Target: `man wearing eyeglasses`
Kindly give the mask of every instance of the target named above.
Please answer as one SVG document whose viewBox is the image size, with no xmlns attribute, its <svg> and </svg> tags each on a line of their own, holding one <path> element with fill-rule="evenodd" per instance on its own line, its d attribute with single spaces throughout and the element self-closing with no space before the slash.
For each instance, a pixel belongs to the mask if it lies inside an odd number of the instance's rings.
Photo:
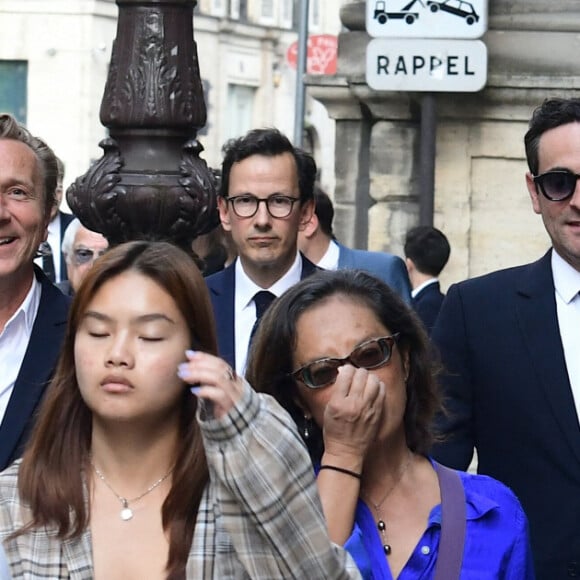
<svg viewBox="0 0 580 580">
<path fill-rule="evenodd" d="M 213 305 L 216 319 L 220 355 L 226 359 L 240 374 L 244 373 L 249 342 L 259 319 L 272 300 L 301 279 L 316 271 L 316 267 L 297 251 L 298 232 L 309 221 L 313 211 L 313 191 L 316 174 L 316 165 L 313 158 L 299 148 L 295 148 L 287 138 L 275 129 L 257 129 L 225 144 L 218 203 L 222 227 L 231 234 L 238 256 L 233 264 L 206 279 Z"/>
<path fill-rule="evenodd" d="M 62 282 L 56 285 L 66 294 L 72 295 L 77 291 L 84 277 L 93 264 L 94 261 L 105 252 L 108 247 L 108 240 L 101 234 L 93 231 L 83 226 L 77 217 L 68 225 L 64 235 L 61 250 L 65 257 L 68 280 Z"/>
<path fill-rule="evenodd" d="M 525 137 L 526 154 L 529 167 L 526 181 L 534 212 L 541 216 L 553 246 L 538 262 L 497 272 L 454 285 L 449 290 L 432 334 L 447 370 L 444 381 L 449 413 L 442 426 L 450 438 L 433 453 L 436 459 L 453 467 L 466 469 L 476 447 L 478 456 L 478 471 L 503 481 L 517 494 L 528 516 L 537 577 L 541 580 L 555 580 L 580 576 L 580 187 L 580 99 L 549 99 L 535 110 Z"/>
</svg>

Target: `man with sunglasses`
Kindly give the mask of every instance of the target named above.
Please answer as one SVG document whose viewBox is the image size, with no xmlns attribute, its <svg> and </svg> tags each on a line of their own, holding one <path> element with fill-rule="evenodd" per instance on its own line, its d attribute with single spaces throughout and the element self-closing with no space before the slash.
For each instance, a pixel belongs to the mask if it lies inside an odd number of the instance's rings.
<svg viewBox="0 0 580 580">
<path fill-rule="evenodd" d="M 77 217 L 66 228 L 61 248 L 62 253 L 65 257 L 67 274 L 68 280 L 62 282 L 57 285 L 64 294 L 73 295 L 77 290 L 84 277 L 93 264 L 94 261 L 105 252 L 108 247 L 108 240 L 101 234 L 93 231 L 83 226 Z"/>
<path fill-rule="evenodd" d="M 289 140 L 276 129 L 256 129 L 237 139 L 229 141 L 224 148 L 218 203 L 220 218 L 224 230 L 230 233 L 238 255 L 234 263 L 223 270 L 206 278 L 216 318 L 219 352 L 240 374 L 244 374 L 248 347 L 259 319 L 272 300 L 301 279 L 316 271 L 316 267 L 297 251 L 298 233 L 310 219 L 314 210 L 313 195 L 316 167 L 314 160 L 309 154 L 293 146 Z"/>
<path fill-rule="evenodd" d="M 447 371 L 444 381 L 449 413 L 442 425 L 449 439 L 434 450 L 435 459 L 453 467 L 466 469 L 476 447 L 478 458 L 478 471 L 503 481 L 517 494 L 528 516 L 537 577 L 541 580 L 555 580 L 580 576 L 580 232 L 580 99 L 549 99 L 535 110 L 525 137 L 525 145 L 529 171 L 526 181 L 534 212 L 541 215 L 553 247 L 535 263 L 501 271 L 457 284 L 449 289 L 432 335 Z"/>
</svg>

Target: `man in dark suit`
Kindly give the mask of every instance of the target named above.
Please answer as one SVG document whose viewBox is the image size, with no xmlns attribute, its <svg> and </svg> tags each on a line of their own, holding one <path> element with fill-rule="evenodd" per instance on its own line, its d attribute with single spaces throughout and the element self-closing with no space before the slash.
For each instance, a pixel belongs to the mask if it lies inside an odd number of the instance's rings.
<svg viewBox="0 0 580 580">
<path fill-rule="evenodd" d="M 0 471 L 20 455 L 32 424 L 32 419 L 55 367 L 65 329 L 69 298 L 64 296 L 33 263 L 39 245 L 47 237 L 47 227 L 54 204 L 57 173 L 56 159 L 51 149 L 41 140 L 34 137 L 9 115 L 0 115 L 0 407 Z"/>
<path fill-rule="evenodd" d="M 375 252 L 349 248 L 339 243 L 334 236 L 332 224 L 334 216 L 334 209 L 329 196 L 319 187 L 315 187 L 314 193 L 315 211 L 311 219 L 305 227 L 299 234 L 299 248 L 311 261 L 323 269 L 359 269 L 364 270 L 381 279 L 394 290 L 407 302 L 411 300 L 409 279 L 404 263 L 400 257 L 384 252 Z"/>
<path fill-rule="evenodd" d="M 49 279 L 56 284 L 67 280 L 68 276 L 65 257 L 61 250 L 62 243 L 66 229 L 70 223 L 75 218 L 72 214 L 63 212 L 59 209 L 62 199 L 63 194 L 64 164 L 57 156 L 58 175 L 57 176 L 57 186 L 55 192 L 55 204 L 52 210 L 48 228 L 48 236 L 46 242 L 41 244 L 40 257 L 35 260 L 35 263 L 41 267 Z"/>
<path fill-rule="evenodd" d="M 412 304 L 428 332 L 431 333 L 443 301 L 444 295 L 441 291 L 438 277 L 447 263 L 450 253 L 450 245 L 445 235 L 439 230 L 431 226 L 417 226 L 407 232 L 404 245 L 405 261 L 412 287 Z"/>
<path fill-rule="evenodd" d="M 294 145 L 276 129 L 258 129 L 227 143 L 224 148 L 218 203 L 221 222 L 225 231 L 230 233 L 238 254 L 235 262 L 223 270 L 206 278 L 216 318 L 220 355 L 230 362 L 241 375 L 244 371 L 249 342 L 257 321 L 272 300 L 301 279 L 315 271 L 316 267 L 297 251 L 298 232 L 309 220 L 313 212 L 313 190 L 316 173 L 316 165 L 312 157 Z"/>
<path fill-rule="evenodd" d="M 550 99 L 536 109 L 525 137 L 526 154 L 529 167 L 526 180 L 534 211 L 541 215 L 553 246 L 538 262 L 493 273 L 452 286 L 442 306 L 432 337 L 439 349 L 448 372 L 444 382 L 449 415 L 443 426 L 450 439 L 434 450 L 434 457 L 450 466 L 466 469 L 475 446 L 478 456 L 478 471 L 503 481 L 517 494 L 528 516 L 537 577 L 541 580 L 556 580 L 580 576 L 580 302 L 580 184 L 580 99 Z"/>
</svg>

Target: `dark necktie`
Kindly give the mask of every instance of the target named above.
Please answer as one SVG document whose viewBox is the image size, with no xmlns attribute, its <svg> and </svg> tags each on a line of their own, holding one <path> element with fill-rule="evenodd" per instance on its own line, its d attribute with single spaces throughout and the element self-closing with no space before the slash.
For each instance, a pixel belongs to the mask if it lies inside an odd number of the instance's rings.
<svg viewBox="0 0 580 580">
<path fill-rule="evenodd" d="M 42 268 L 44 272 L 51 282 L 55 283 L 56 279 L 55 272 L 55 267 L 51 247 L 49 243 L 45 241 L 41 243 L 40 249 L 40 253 L 42 257 Z"/>
<path fill-rule="evenodd" d="M 274 294 L 268 291 L 259 291 L 254 295 L 253 300 L 256 306 L 256 320 L 252 328 L 250 335 L 249 344 L 251 344 L 254 335 L 259 325 L 261 318 L 272 302 L 276 297 Z"/>
</svg>

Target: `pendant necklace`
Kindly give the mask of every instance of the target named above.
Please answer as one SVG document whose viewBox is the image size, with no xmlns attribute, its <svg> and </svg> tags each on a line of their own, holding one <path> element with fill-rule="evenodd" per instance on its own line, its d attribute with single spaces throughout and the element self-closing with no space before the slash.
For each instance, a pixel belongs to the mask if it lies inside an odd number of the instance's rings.
<svg viewBox="0 0 580 580">
<path fill-rule="evenodd" d="M 120 516 L 123 521 L 128 521 L 132 519 L 134 514 L 129 504 L 135 503 L 153 491 L 170 476 L 173 470 L 173 467 L 163 476 L 146 489 L 142 494 L 132 499 L 128 499 L 118 494 L 109 483 L 102 472 L 97 467 L 91 460 L 91 464 L 96 474 L 99 478 L 119 500 L 122 506 L 120 513 Z"/>
<path fill-rule="evenodd" d="M 382 507 L 384 503 L 401 481 L 406 471 L 410 464 L 412 457 L 412 453 L 409 449 L 407 460 L 393 483 L 378 503 L 374 503 L 370 497 L 365 492 L 364 496 L 370 503 L 377 515 L 377 527 L 381 536 L 384 552 L 386 556 L 390 555 L 392 550 L 391 545 L 387 542 L 386 533 L 386 526 L 385 519 L 382 512 Z"/>
</svg>

